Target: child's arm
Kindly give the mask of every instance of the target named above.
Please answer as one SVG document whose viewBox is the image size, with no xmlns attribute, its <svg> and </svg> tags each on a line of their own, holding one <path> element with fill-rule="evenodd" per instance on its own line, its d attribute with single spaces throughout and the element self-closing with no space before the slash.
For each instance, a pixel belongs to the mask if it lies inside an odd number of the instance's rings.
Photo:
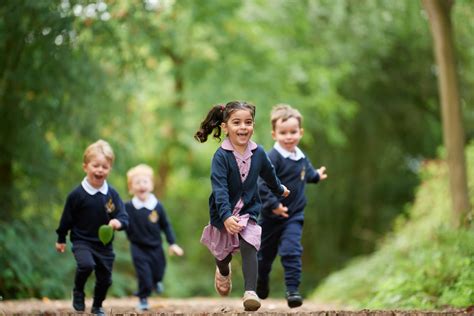
<svg viewBox="0 0 474 316">
<path fill-rule="evenodd" d="M 317 169 L 314 168 L 309 160 L 307 160 L 307 168 L 306 182 L 309 183 L 317 183 L 322 180 L 324 180 L 328 177 L 326 173 L 326 168 L 327 167 L 323 166 Z"/>
<path fill-rule="evenodd" d="M 166 238 L 169 245 L 168 253 L 172 256 L 173 255 L 182 256 L 184 253 L 183 249 L 178 245 L 175 242 L 175 235 L 174 233 L 171 225 L 167 218 L 166 213 L 161 203 L 159 201 L 156 207 L 158 211 L 159 215 L 159 219 L 158 224 L 159 225 L 161 230 L 165 233 Z"/>
<path fill-rule="evenodd" d="M 63 211 L 58 228 L 55 230 L 58 236 L 56 244 L 56 250 L 59 252 L 64 252 L 66 248 L 66 237 L 68 233 L 71 229 L 73 225 L 72 211 L 75 207 L 75 199 L 72 193 L 68 195 Z"/>
<path fill-rule="evenodd" d="M 317 171 L 319 175 L 320 180 L 323 180 L 327 178 L 328 177 L 326 173 L 325 174 L 326 170 L 326 168 L 327 167 L 323 166 L 318 169 L 317 170 Z"/>
<path fill-rule="evenodd" d="M 239 222 L 239 218 L 235 216 L 230 216 L 224 221 L 224 225 L 228 233 L 229 232 L 231 234 L 236 234 L 240 232 L 243 228 L 238 222 Z"/>
<path fill-rule="evenodd" d="M 265 209 L 271 210 L 276 209 L 280 205 L 280 201 L 277 195 L 274 194 L 268 187 L 265 181 L 261 178 L 258 179 L 259 192 L 262 202 L 262 207 Z"/>
<path fill-rule="evenodd" d="M 156 207 L 159 215 L 158 225 L 159 225 L 162 232 L 164 232 L 167 241 L 169 245 L 174 245 L 176 240 L 174 232 L 165 212 L 163 205 L 159 201 Z"/>
<path fill-rule="evenodd" d="M 263 158 L 263 167 L 260 175 L 266 183 L 271 192 L 279 196 L 287 197 L 291 192 L 283 185 L 281 183 L 279 179 L 276 175 L 275 169 L 273 165 L 264 151 L 260 146 L 259 148 L 263 153 L 264 157 Z"/>
<path fill-rule="evenodd" d="M 115 219 L 111 219 L 108 224 L 110 226 L 115 230 L 120 230 L 122 227 L 122 225 L 120 221 L 114 218 Z"/>
<path fill-rule="evenodd" d="M 176 244 L 173 244 L 169 246 L 169 254 L 171 255 L 175 255 L 180 256 L 184 255 L 184 252 L 182 248 Z"/>
<path fill-rule="evenodd" d="M 232 211 L 231 207 L 229 194 L 228 190 L 227 175 L 227 168 L 225 160 L 224 153 L 220 151 L 217 151 L 212 160 L 211 169 L 211 180 L 212 190 L 214 198 L 214 202 L 219 216 L 224 223 L 227 218 L 232 217 Z"/>
<path fill-rule="evenodd" d="M 57 251 L 57 252 L 64 253 L 66 248 L 66 243 L 59 243 L 57 242 L 55 246 L 55 247 Z"/>
<path fill-rule="evenodd" d="M 288 218 L 289 217 L 288 212 L 288 208 L 282 204 L 280 203 L 277 208 L 272 209 L 272 211 L 275 215 L 280 216 L 284 218 Z"/>
</svg>

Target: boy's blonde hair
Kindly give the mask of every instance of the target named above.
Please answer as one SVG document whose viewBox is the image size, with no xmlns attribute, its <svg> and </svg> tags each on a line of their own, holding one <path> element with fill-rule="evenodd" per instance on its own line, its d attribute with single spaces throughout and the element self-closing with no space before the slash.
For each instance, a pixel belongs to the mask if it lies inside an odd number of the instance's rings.
<svg viewBox="0 0 474 316">
<path fill-rule="evenodd" d="M 296 118 L 298 121 L 300 129 L 302 126 L 303 117 L 299 111 L 291 107 L 290 105 L 286 104 L 277 104 L 272 108 L 271 117 L 272 130 L 274 131 L 275 130 L 277 121 L 281 119 L 283 123 L 287 120 L 291 118 Z"/>
<path fill-rule="evenodd" d="M 150 177 L 153 183 L 154 174 L 153 169 L 149 166 L 145 164 L 140 164 L 128 170 L 127 175 L 127 183 L 129 191 L 131 190 L 131 185 L 134 177 L 138 175 L 142 175 Z"/>
<path fill-rule="evenodd" d="M 92 158 L 98 154 L 103 154 L 108 162 L 109 162 L 112 166 L 115 159 L 115 156 L 112 148 L 109 143 L 101 139 L 100 139 L 95 142 L 89 145 L 86 149 L 83 155 L 83 163 L 85 164 L 89 163 Z"/>
</svg>

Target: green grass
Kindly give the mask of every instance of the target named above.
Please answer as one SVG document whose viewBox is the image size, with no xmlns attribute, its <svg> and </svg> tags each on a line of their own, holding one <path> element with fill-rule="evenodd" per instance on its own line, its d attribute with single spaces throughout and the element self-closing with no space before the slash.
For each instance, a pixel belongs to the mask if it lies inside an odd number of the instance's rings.
<svg viewBox="0 0 474 316">
<path fill-rule="evenodd" d="M 441 309 L 449 307 L 465 307 L 474 304 L 474 229 L 454 229 L 451 224 L 451 208 L 446 164 L 442 161 L 431 161 L 423 165 L 421 175 L 423 181 L 418 189 L 415 200 L 396 221 L 392 232 L 381 241 L 377 251 L 370 255 L 354 259 L 343 269 L 329 276 L 312 294 L 312 298 L 351 306 L 355 308 L 384 309 L 390 308 L 411 309 Z M 467 148 L 467 166 L 474 166 L 474 143 Z M 474 169 L 470 168 L 468 176 L 470 181 L 471 205 L 473 200 L 473 191 Z"/>
</svg>

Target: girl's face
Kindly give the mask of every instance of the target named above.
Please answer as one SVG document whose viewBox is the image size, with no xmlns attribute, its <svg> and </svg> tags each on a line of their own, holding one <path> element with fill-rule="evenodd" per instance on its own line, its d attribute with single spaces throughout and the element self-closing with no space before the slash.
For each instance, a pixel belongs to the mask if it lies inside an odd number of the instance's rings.
<svg viewBox="0 0 474 316">
<path fill-rule="evenodd" d="M 272 135 L 273 139 L 279 143 L 281 147 L 290 152 L 294 152 L 296 147 L 299 143 L 299 142 L 303 135 L 303 130 L 304 129 L 300 128 L 299 122 L 295 117 L 291 117 L 285 121 L 283 121 L 280 119 L 276 122 L 274 131 L 272 131 Z"/>
<path fill-rule="evenodd" d="M 86 174 L 87 180 L 91 186 L 97 189 L 101 188 L 104 183 L 110 172 L 112 167 L 110 162 L 106 158 L 103 154 L 98 153 L 91 157 L 90 161 L 83 164 L 83 169 Z"/>
<path fill-rule="evenodd" d="M 227 122 L 222 123 L 222 128 L 225 133 L 228 137 L 233 146 L 240 152 L 244 152 L 253 134 L 254 126 L 254 122 L 250 111 L 242 109 L 232 112 Z"/>
<path fill-rule="evenodd" d="M 146 201 L 150 193 L 152 192 L 153 188 L 153 182 L 150 176 L 148 175 L 142 174 L 138 174 L 134 176 L 133 176 L 132 180 L 130 184 L 130 192 L 141 200 Z"/>
</svg>

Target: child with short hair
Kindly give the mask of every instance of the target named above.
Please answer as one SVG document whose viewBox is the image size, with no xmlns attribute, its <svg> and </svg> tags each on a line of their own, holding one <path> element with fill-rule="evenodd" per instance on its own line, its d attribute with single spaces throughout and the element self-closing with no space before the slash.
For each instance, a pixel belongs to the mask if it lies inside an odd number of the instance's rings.
<svg viewBox="0 0 474 316">
<path fill-rule="evenodd" d="M 212 107 L 194 137 L 202 143 L 207 141 L 208 135 L 212 134 L 214 138 L 220 140 L 221 130 L 227 136 L 215 153 L 211 165 L 211 178 L 212 192 L 209 200 L 210 216 L 210 224 L 205 227 L 200 241 L 208 247 L 216 261 L 215 284 L 216 291 L 222 296 L 227 296 L 230 292 L 232 287 L 231 278 L 231 266 L 232 254 L 240 250 L 242 258 L 242 267 L 245 290 L 243 298 L 243 303 L 245 311 L 254 311 L 260 309 L 261 303 L 256 293 L 257 269 L 257 252 L 260 246 L 261 229 L 257 222 L 257 218 L 261 208 L 261 203 L 258 193 L 257 180 L 260 175 L 265 180 L 270 191 L 277 195 L 287 196 L 290 192 L 280 182 L 263 148 L 255 143 L 251 139 L 254 129 L 255 107 L 247 102 L 233 101 L 223 105 L 219 104 Z"/>
<path fill-rule="evenodd" d="M 108 289 L 112 283 L 112 270 L 115 257 L 111 241 L 105 245 L 99 240 L 98 231 L 101 225 L 109 225 L 115 230 L 122 230 L 128 227 L 128 218 L 122 201 L 117 191 L 108 184 L 106 180 L 112 168 L 115 156 L 111 146 L 105 140 L 98 140 L 86 148 L 83 157 L 83 169 L 86 175 L 82 182 L 68 195 L 60 221 L 59 226 L 56 231 L 57 235 L 56 250 L 61 253 L 65 252 L 66 246 L 66 237 L 69 231 L 72 244 L 72 249 L 77 265 L 74 283 L 73 296 L 73 308 L 77 311 L 85 311 L 85 300 L 84 287 L 90 274 L 95 270 L 96 282 L 91 313 L 101 316 L 105 314 L 102 304 L 106 297 Z"/>
<path fill-rule="evenodd" d="M 184 252 L 175 242 L 175 235 L 168 220 L 163 206 L 153 193 L 154 183 L 153 169 L 149 166 L 145 164 L 140 164 L 130 169 L 127 173 L 127 180 L 129 192 L 133 194 L 133 198 L 124 204 L 129 217 L 129 226 L 127 230 L 127 236 L 130 242 L 130 248 L 138 282 L 138 290 L 136 294 L 139 299 L 139 303 L 137 307 L 139 311 L 149 310 L 148 299 L 154 289 L 159 295 L 163 290 L 163 280 L 166 264 L 166 259 L 163 249 L 161 233 L 164 233 L 169 246 L 169 255 L 183 256 Z"/>
<path fill-rule="evenodd" d="M 301 306 L 303 302 L 299 289 L 302 266 L 301 260 L 302 252 L 301 240 L 304 220 L 304 208 L 306 204 L 305 189 L 306 183 L 316 183 L 327 178 L 325 166 L 318 169 L 314 168 L 309 160 L 298 147 L 299 142 L 303 135 L 302 116 L 299 111 L 286 104 L 279 104 L 274 107 L 271 113 L 272 136 L 275 141 L 274 148 L 267 153 L 275 168 L 277 176 L 285 183 L 292 192 L 291 196 L 282 198 L 274 194 L 263 181 L 259 181 L 260 193 L 262 197 L 263 207 L 259 220 L 262 230 L 262 236 L 261 247 L 258 253 L 258 272 L 257 293 L 260 298 L 265 299 L 269 294 L 269 277 L 272 265 L 276 255 L 280 255 L 285 277 L 287 303 L 290 308 Z"/>
</svg>

